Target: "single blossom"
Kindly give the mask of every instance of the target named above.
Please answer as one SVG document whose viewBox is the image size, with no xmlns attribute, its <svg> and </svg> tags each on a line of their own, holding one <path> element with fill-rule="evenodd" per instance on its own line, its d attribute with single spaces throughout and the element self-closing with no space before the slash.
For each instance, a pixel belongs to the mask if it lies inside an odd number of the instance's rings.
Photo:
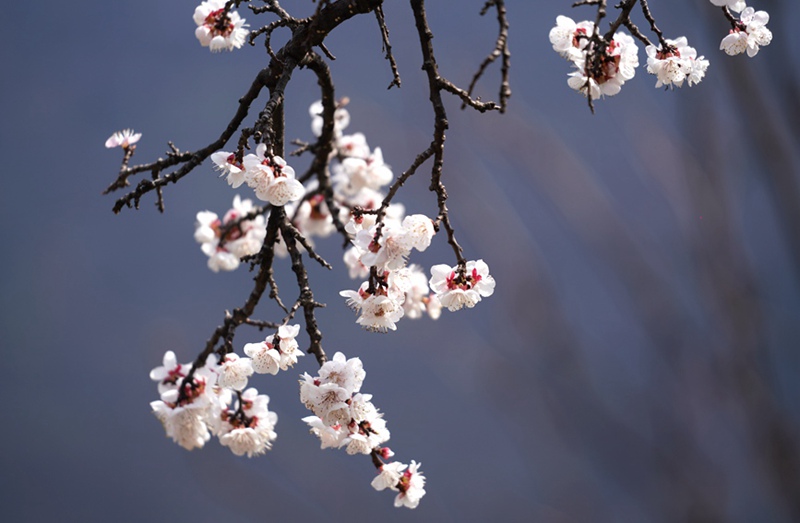
<svg viewBox="0 0 800 523">
<path fill-rule="evenodd" d="M 245 172 L 243 164 L 237 160 L 235 154 L 224 151 L 217 151 L 210 156 L 211 160 L 215 163 L 215 168 L 221 172 L 220 176 L 227 176 L 227 181 L 230 186 L 235 189 L 242 185 L 245 181 Z"/>
<path fill-rule="evenodd" d="M 489 273 L 488 265 L 482 260 L 467 262 L 465 270 L 461 271 L 458 266 L 452 267 L 445 265 L 436 265 L 431 268 L 430 286 L 443 306 L 453 312 L 465 307 L 471 308 L 480 301 L 482 297 L 487 297 L 493 294 L 495 286 L 495 281 Z"/>
<path fill-rule="evenodd" d="M 399 507 L 403 506 L 413 509 L 417 507 L 421 499 L 425 494 L 425 478 L 419 470 L 421 464 L 412 460 L 410 466 L 403 473 L 397 486 L 398 493 L 394 502 L 395 507 Z"/>
<path fill-rule="evenodd" d="M 731 10 L 737 12 L 741 12 L 746 6 L 745 0 L 710 0 L 713 5 L 720 7 L 726 7 Z"/>
<path fill-rule="evenodd" d="M 152 369 L 150 373 L 150 379 L 158 382 L 158 391 L 160 395 L 166 392 L 177 388 L 183 378 L 186 377 L 191 368 L 191 364 L 179 364 L 173 351 L 168 351 L 164 354 L 162 366 Z"/>
<path fill-rule="evenodd" d="M 556 26 L 551 29 L 549 34 L 549 38 L 554 50 L 567 59 L 573 61 L 579 60 L 594 30 L 594 23 L 590 21 L 584 21 L 577 23 L 568 17 L 559 15 L 556 19 Z"/>
<path fill-rule="evenodd" d="M 219 386 L 240 391 L 246 387 L 249 378 L 254 372 L 251 358 L 240 358 L 236 353 L 231 353 L 226 355 L 220 364 L 218 382 Z"/>
<path fill-rule="evenodd" d="M 213 52 L 225 50 L 231 51 L 235 48 L 242 48 L 249 33 L 245 21 L 235 10 L 225 11 L 226 0 L 208 0 L 203 2 L 195 10 L 193 18 L 198 27 L 195 31 L 195 35 L 203 47 L 208 47 Z"/>
<path fill-rule="evenodd" d="M 105 148 L 123 147 L 121 148 L 126 149 L 138 142 L 142 135 L 141 133 L 136 133 L 131 129 L 126 129 L 121 131 L 116 132 L 105 141 Z"/>
</svg>

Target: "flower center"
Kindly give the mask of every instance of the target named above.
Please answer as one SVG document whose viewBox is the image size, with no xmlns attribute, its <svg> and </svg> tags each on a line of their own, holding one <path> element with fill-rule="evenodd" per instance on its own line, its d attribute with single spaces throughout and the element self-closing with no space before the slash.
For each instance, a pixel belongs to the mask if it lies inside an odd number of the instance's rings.
<svg viewBox="0 0 800 523">
<path fill-rule="evenodd" d="M 205 19 L 204 24 L 209 28 L 212 35 L 215 36 L 221 36 L 225 37 L 231 34 L 234 28 L 234 24 L 232 23 L 228 14 L 223 7 L 210 13 Z"/>
</svg>

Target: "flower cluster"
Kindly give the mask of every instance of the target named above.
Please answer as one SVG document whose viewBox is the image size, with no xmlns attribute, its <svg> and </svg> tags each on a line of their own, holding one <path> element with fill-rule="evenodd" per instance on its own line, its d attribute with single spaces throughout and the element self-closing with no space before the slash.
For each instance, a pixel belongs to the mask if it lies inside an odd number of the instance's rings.
<svg viewBox="0 0 800 523">
<path fill-rule="evenodd" d="M 352 247 L 345 252 L 344 259 L 352 278 L 369 278 L 356 290 L 344 290 L 339 293 L 351 308 L 359 313 L 358 324 L 373 332 L 396 330 L 396 323 L 403 317 L 418 318 L 425 314 L 436 320 L 441 312 L 440 294 L 451 303 L 449 310 L 456 310 L 465 305 L 471 307 L 483 296 L 491 295 L 495 283 L 488 274 L 488 267 L 481 261 L 487 280 L 479 287 L 481 292 L 471 291 L 468 299 L 460 301 L 461 305 L 456 308 L 452 289 L 442 289 L 431 294 L 425 274 L 418 265 L 407 265 L 412 250 L 425 251 L 430 245 L 435 232 L 433 220 L 423 214 L 405 215 L 405 208 L 397 203 L 382 206 L 384 195 L 378 191 L 392 180 L 392 171 L 384 163 L 380 148 L 370 149 L 363 134 L 344 135 L 342 131 L 350 122 L 350 116 L 343 107 L 338 107 L 334 117 L 334 134 L 338 162 L 333 164 L 335 194 L 344 207 L 352 209 L 345 228 L 352 238 Z M 310 108 L 313 132 L 320 133 L 322 105 L 318 101 Z"/>
<path fill-rule="evenodd" d="M 269 202 L 272 206 L 283 206 L 290 202 L 298 201 L 305 193 L 304 187 L 295 177 L 295 171 L 279 156 L 272 156 L 267 153 L 267 146 L 263 144 L 258 144 L 255 154 L 247 154 L 240 163 L 234 153 L 219 151 L 212 154 L 211 159 L 230 185 L 235 189 L 245 183 L 254 190 L 256 195 L 260 200 Z"/>
<path fill-rule="evenodd" d="M 235 10 L 227 11 L 225 8 L 226 0 L 208 0 L 201 3 L 195 10 L 193 18 L 197 26 L 195 35 L 203 47 L 208 47 L 213 53 L 225 50 L 231 51 L 235 48 L 242 48 L 248 34 L 245 22 Z"/>
<path fill-rule="evenodd" d="M 615 33 L 610 42 L 593 33 L 595 29 L 594 24 L 588 21 L 577 23 L 565 16 L 558 16 L 556 26 L 550 32 L 550 40 L 554 50 L 573 63 L 576 70 L 569 74 L 568 85 L 572 88 L 593 99 L 603 96 L 612 96 L 618 93 L 625 82 L 633 77 L 638 66 L 638 48 L 631 36 L 620 32 Z"/>
<path fill-rule="evenodd" d="M 234 270 L 239 266 L 240 258 L 255 254 L 261 250 L 266 233 L 266 228 L 264 216 L 260 214 L 245 220 L 255 210 L 250 199 L 241 200 L 237 194 L 233 201 L 233 207 L 226 212 L 221 221 L 217 214 L 209 211 L 202 211 L 197 213 L 194 237 L 197 242 L 201 244 L 201 249 L 208 257 L 208 266 L 213 272 Z"/>
<path fill-rule="evenodd" d="M 419 464 L 413 461 L 410 467 L 399 462 L 383 463 L 382 459 L 388 459 L 395 454 L 387 447 L 381 446 L 391 437 L 382 414 L 371 402 L 372 395 L 359 392 L 366 375 L 360 358 L 348 358 L 338 351 L 332 359 L 323 364 L 315 378 L 305 373 L 300 381 L 300 399 L 314 415 L 302 419 L 310 426 L 310 431 L 320 439 L 321 448 L 344 448 L 348 454 L 360 454 L 371 455 L 380 472 L 371 483 L 376 490 L 390 489 L 398 492 L 394 505 L 415 508 L 424 494 L 425 477 L 418 471 Z"/>
<path fill-rule="evenodd" d="M 602 37 L 592 21 L 576 22 L 567 16 L 558 16 L 554 27 L 549 32 L 550 42 L 554 50 L 574 65 L 576 70 L 569 74 L 568 85 L 591 99 L 617 94 L 625 82 L 633 77 L 638 66 L 638 49 L 631 36 L 615 31 L 609 42 L 607 35 Z M 666 40 L 651 21 L 652 28 L 658 34 L 659 46 L 650 44 L 648 39 L 637 30 L 628 17 L 624 22 L 640 40 L 646 42 L 647 71 L 657 77 L 656 87 L 682 87 L 684 82 L 691 86 L 700 82 L 704 77 L 710 62 L 687 43 L 686 37 Z M 710 0 L 713 5 L 721 7 L 732 24 L 731 32 L 721 41 L 720 48 L 730 55 L 746 53 L 751 57 L 756 55 L 761 47 L 768 45 L 772 39 L 772 33 L 766 26 L 769 20 L 769 14 L 747 6 L 745 0 Z M 742 13 L 737 21 L 730 12 Z"/>
<path fill-rule="evenodd" d="M 252 359 L 252 367 L 255 372 L 261 374 L 277 374 L 279 370 L 285 370 L 297 363 L 297 358 L 305 355 L 299 349 L 299 345 L 295 338 L 299 333 L 300 325 L 284 325 L 279 327 L 277 333 L 266 337 L 264 341 L 257 343 L 249 343 L 244 346 L 243 352 Z"/>
<path fill-rule="evenodd" d="M 351 266 L 351 275 L 366 277 L 368 267 L 375 267 L 376 271 L 371 281 L 365 281 L 357 291 L 345 290 L 339 293 L 345 297 L 349 306 L 361 314 L 357 322 L 368 330 L 379 332 L 396 329 L 395 323 L 408 311 L 410 317 L 417 318 L 425 311 L 434 319 L 439 317 L 440 306 L 435 297 L 429 294 L 425 276 L 421 269 L 414 265 L 406 267 L 406 261 L 412 249 L 423 251 L 429 246 L 434 233 L 432 220 L 424 215 L 412 215 L 404 217 L 401 223 L 389 217 L 381 224 L 374 224 L 367 229 L 362 228 L 364 224 L 363 216 L 353 218 L 348 224 L 348 230 L 355 233 L 354 246 L 346 255 L 345 260 Z"/>
<path fill-rule="evenodd" d="M 769 45 L 772 40 L 772 33 L 766 26 L 769 20 L 769 14 L 765 11 L 756 11 L 751 7 L 747 7 L 742 10 L 739 21 L 735 22 L 729 34 L 723 38 L 720 45 L 720 49 L 725 51 L 729 55 L 736 55 L 746 52 L 749 57 L 755 56 L 758 52 L 760 47 Z"/>
<path fill-rule="evenodd" d="M 221 444 L 230 448 L 234 454 L 252 456 L 262 454 L 270 449 L 276 435 L 274 429 L 278 415 L 268 410 L 269 396 L 261 395 L 253 388 L 240 392 L 246 386 L 247 378 L 241 376 L 248 373 L 238 357 L 229 354 L 220 366 L 215 354 L 207 356 L 204 367 L 196 368 L 189 364 L 178 364 L 174 352 L 168 350 L 163 357 L 163 365 L 152 370 L 149 377 L 158 383 L 160 399 L 151 403 L 151 408 L 164 427 L 168 437 L 187 450 L 203 447 L 213 434 L 219 438 Z"/>
<path fill-rule="evenodd" d="M 371 484 L 376 490 L 381 491 L 387 488 L 398 492 L 394 502 L 395 507 L 399 507 L 404 506 L 412 509 L 417 507 L 421 498 L 425 495 L 424 484 L 425 486 L 425 478 L 419 470 L 421 464 L 412 460 L 410 466 L 399 462 L 394 462 L 383 464 L 378 475 L 373 480 Z"/>
<path fill-rule="evenodd" d="M 647 62 L 647 71 L 657 77 L 656 88 L 664 86 L 674 86 L 681 87 L 685 81 L 690 86 L 701 81 L 709 65 L 709 61 L 702 56 L 697 57 L 697 52 L 694 48 L 689 46 L 686 37 L 680 37 L 674 40 L 666 39 L 666 45 L 657 47 L 652 45 L 646 46 Z"/>
</svg>

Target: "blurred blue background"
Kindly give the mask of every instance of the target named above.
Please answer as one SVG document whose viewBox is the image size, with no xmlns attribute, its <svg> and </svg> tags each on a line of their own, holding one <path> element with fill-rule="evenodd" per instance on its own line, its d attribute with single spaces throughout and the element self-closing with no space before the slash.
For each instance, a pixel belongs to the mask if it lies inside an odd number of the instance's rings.
<svg viewBox="0 0 800 523">
<path fill-rule="evenodd" d="M 165 192 L 166 214 L 159 214 L 148 195 L 139 211 L 110 212 L 116 198 L 99 194 L 116 176 L 121 153 L 102 146 L 112 132 L 129 126 L 143 133 L 133 164 L 163 156 L 168 139 L 186 151 L 204 146 L 218 137 L 265 58 L 261 46 L 213 56 L 194 39 L 193 1 L 65 2 L 9 2 L 0 59 L 0 155 L 4 164 L 1 204 L 2 396 L 8 400 L 0 440 L 0 497 L 4 521 L 244 521 L 289 520 L 632 522 L 800 520 L 800 379 L 800 103 L 796 1 L 761 0 L 753 6 L 770 11 L 774 41 L 753 59 L 717 52 L 728 23 L 708 2 L 651 0 L 651 9 L 668 37 L 683 36 L 712 62 L 706 79 L 695 87 L 663 93 L 642 67 L 616 97 L 598 101 L 592 117 L 582 97 L 566 87 L 568 64 L 551 50 L 547 36 L 558 14 L 590 19 L 593 9 L 569 10 L 569 2 L 508 1 L 513 91 L 508 114 L 476 114 L 450 98 L 445 170 L 452 219 L 468 259 L 485 259 L 498 283 L 496 293 L 471 310 L 444 314 L 438 322 L 402 320 L 396 333 L 378 335 L 361 331 L 337 291 L 355 286 L 342 265 L 339 238 L 317 243 L 335 270 L 310 269 L 315 296 L 329 306 L 317 312 L 326 351 L 361 357 L 368 373 L 363 388 L 386 415 L 399 461 L 421 460 L 429 492 L 416 511 L 392 508 L 392 496 L 369 487 L 374 471 L 368 459 L 320 449 L 299 418 L 308 414 L 298 401 L 297 374 L 317 370 L 313 358 L 304 358 L 294 371 L 252 379 L 279 415 L 275 448 L 263 458 L 238 458 L 212 440 L 202 451 L 187 452 L 166 439 L 148 404 L 158 396 L 147 374 L 172 349 L 181 361 L 192 361 L 227 310 L 242 304 L 252 282 L 245 270 L 213 275 L 192 236 L 196 211 L 228 209 L 234 193 L 207 163 Z M 405 2 L 387 2 L 385 13 L 404 86 L 386 91 L 391 78 L 373 16 L 346 22 L 327 40 L 338 97 L 350 96 L 351 132 L 362 131 L 399 174 L 430 141 L 433 121 L 411 11 Z M 482 1 L 430 2 L 428 9 L 441 74 L 464 87 L 495 41 L 495 15 L 478 16 Z M 287 137 L 311 139 L 307 107 L 320 96 L 312 73 L 296 71 L 286 95 Z M 409 212 L 436 213 L 422 170 L 400 194 Z M 454 262 L 442 236 L 413 260 L 422 266 Z M 496 67 L 478 85 L 483 99 L 497 99 Z M 277 274 L 286 299 L 295 296 L 286 261 Z M 286 0 L 281 4 L 296 16 L 308 15 L 315 4 Z M 235 343 L 238 348 L 260 335 L 241 329 Z M 239 11 L 254 27 L 271 19 Z M 262 316 L 272 320 L 276 312 L 265 303 Z"/>
</svg>

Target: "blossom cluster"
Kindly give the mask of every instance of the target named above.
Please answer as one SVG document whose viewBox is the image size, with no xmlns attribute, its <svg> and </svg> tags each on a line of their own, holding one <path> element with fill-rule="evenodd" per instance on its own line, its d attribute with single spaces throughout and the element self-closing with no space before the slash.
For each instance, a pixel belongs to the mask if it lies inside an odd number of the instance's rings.
<svg viewBox="0 0 800 523">
<path fill-rule="evenodd" d="M 343 353 L 337 352 L 332 359 L 321 366 L 316 377 L 304 372 L 300 381 L 300 400 L 314 415 L 302 419 L 310 426 L 310 431 L 320 439 L 321 448 L 344 448 L 348 454 L 370 454 L 380 464 L 379 473 L 371 484 L 377 490 L 391 489 L 398 492 L 394 505 L 415 508 L 424 494 L 425 477 L 418 471 L 419 465 L 413 460 L 410 467 L 399 462 L 383 463 L 382 459 L 393 457 L 393 452 L 387 447 L 381 446 L 391 437 L 383 416 L 371 401 L 372 395 L 360 392 L 366 373 L 359 358 L 347 358 Z"/>
<path fill-rule="evenodd" d="M 262 143 L 257 146 L 256 153 L 246 155 L 240 163 L 233 152 L 217 151 L 211 155 L 211 159 L 230 185 L 235 189 L 245 183 L 254 190 L 257 198 L 274 206 L 283 206 L 290 202 L 298 201 L 305 193 L 305 188 L 295 177 L 295 171 L 282 157 L 270 155 L 267 150 L 267 146 Z"/>
<path fill-rule="evenodd" d="M 568 86 L 594 99 L 604 96 L 612 96 L 618 93 L 625 82 L 633 77 L 638 66 L 638 47 L 631 36 L 621 32 L 615 33 L 611 41 L 607 42 L 596 35 L 594 23 L 589 21 L 576 22 L 567 16 L 557 16 L 556 25 L 550 32 L 549 37 L 554 50 L 572 63 L 575 69 L 569 76 Z"/>
<path fill-rule="evenodd" d="M 257 343 L 249 343 L 244 346 L 243 351 L 252 361 L 252 367 L 255 373 L 276 375 L 280 369 L 284 371 L 298 362 L 297 358 L 305 354 L 299 349 L 299 345 L 295 338 L 299 333 L 300 325 L 283 325 L 278 328 L 278 333 L 266 337 L 264 341 Z"/>
<path fill-rule="evenodd" d="M 741 11 L 739 20 L 735 22 L 729 34 L 723 38 L 719 47 L 729 55 L 736 55 L 746 52 L 749 57 L 755 56 L 761 47 L 768 45 L 772 39 L 772 33 L 766 26 L 769 20 L 769 14 L 765 11 L 756 11 L 751 7 L 744 7 Z M 711 0 L 716 4 L 722 0 Z M 738 2 L 743 6 L 745 2 Z M 738 11 L 739 9 L 732 9 Z"/>
<path fill-rule="evenodd" d="M 229 447 L 234 454 L 252 456 L 263 454 L 270 449 L 277 436 L 274 430 L 278 415 L 268 409 L 269 397 L 252 388 L 242 391 L 247 382 L 237 378 L 244 371 L 236 363 L 237 358 L 229 359 L 229 354 L 220 366 L 215 353 L 207 357 L 204 366 L 196 368 L 190 364 L 179 364 L 173 351 L 166 351 L 162 365 L 151 371 L 150 378 L 158 383 L 160 399 L 151 403 L 151 408 L 164 427 L 167 436 L 187 450 L 203 447 L 213 434 L 217 437 L 222 445 Z"/>
<path fill-rule="evenodd" d="M 239 266 L 240 258 L 255 254 L 261 250 L 266 233 L 266 228 L 264 216 L 260 214 L 248 218 L 255 209 L 250 199 L 243 200 L 237 194 L 233 201 L 233 205 L 220 220 L 217 214 L 209 211 L 197 212 L 194 239 L 201 244 L 201 249 L 208 257 L 208 266 L 213 272 L 234 270 Z"/>
<path fill-rule="evenodd" d="M 617 94 L 625 82 L 633 77 L 639 64 L 637 47 L 632 36 L 616 31 L 610 41 L 600 34 L 592 21 L 576 22 L 567 16 L 559 16 L 549 34 L 550 43 L 555 51 L 573 64 L 575 70 L 569 74 L 568 85 L 592 99 Z M 696 49 L 688 45 L 687 38 L 683 36 L 673 39 L 665 39 L 659 34 L 660 45 L 646 45 L 647 63 L 647 72 L 656 76 L 656 87 L 682 87 L 684 83 L 691 86 L 700 82 L 704 77 L 710 62 L 703 56 L 698 56 Z M 732 29 L 719 45 L 729 56 L 746 52 L 751 57 L 756 55 L 761 47 L 768 45 L 772 39 L 772 33 L 766 27 L 770 16 L 764 11 L 756 11 L 742 0 L 710 0 L 713 5 L 724 8 L 732 21 Z M 739 20 L 732 19 L 731 11 L 741 13 Z M 647 41 L 645 37 L 639 34 L 640 39 Z"/>
<path fill-rule="evenodd" d="M 657 77 L 656 88 L 664 86 L 674 86 L 681 87 L 685 80 L 688 86 L 701 82 L 710 63 L 702 56 L 698 57 L 696 49 L 688 45 L 687 38 L 682 36 L 674 40 L 666 39 L 666 45 L 655 46 L 651 45 L 646 46 L 647 60 L 647 71 Z"/>
<path fill-rule="evenodd" d="M 396 323 L 405 316 L 414 319 L 426 314 L 433 319 L 438 319 L 443 304 L 439 298 L 443 296 L 449 310 L 453 311 L 465 306 L 472 307 L 483 296 L 491 296 L 495 282 L 488 274 L 488 267 L 481 261 L 485 279 L 478 292 L 472 292 L 467 300 L 451 299 L 454 288 L 438 285 L 432 294 L 430 287 L 439 279 L 436 275 L 429 280 L 419 265 L 406 265 L 412 250 L 424 251 L 429 247 L 435 232 L 433 220 L 422 214 L 406 215 L 402 204 L 392 203 L 385 206 L 380 221 L 378 211 L 385 197 L 379 189 L 391 182 L 393 175 L 389 167 L 384 164 L 381 148 L 371 151 L 363 134 L 344 135 L 342 131 L 351 121 L 345 108 L 336 108 L 334 118 L 334 131 L 338 161 L 332 166 L 335 193 L 345 207 L 352 209 L 345 228 L 352 238 L 352 246 L 343 254 L 351 278 L 371 278 L 362 283 L 357 290 L 344 290 L 339 293 L 351 308 L 360 314 L 356 322 L 366 329 L 375 332 L 396 331 Z M 321 103 L 311 106 L 312 130 L 318 134 L 321 130 Z M 467 281 L 464 286 L 471 287 L 471 282 Z"/>
</svg>

